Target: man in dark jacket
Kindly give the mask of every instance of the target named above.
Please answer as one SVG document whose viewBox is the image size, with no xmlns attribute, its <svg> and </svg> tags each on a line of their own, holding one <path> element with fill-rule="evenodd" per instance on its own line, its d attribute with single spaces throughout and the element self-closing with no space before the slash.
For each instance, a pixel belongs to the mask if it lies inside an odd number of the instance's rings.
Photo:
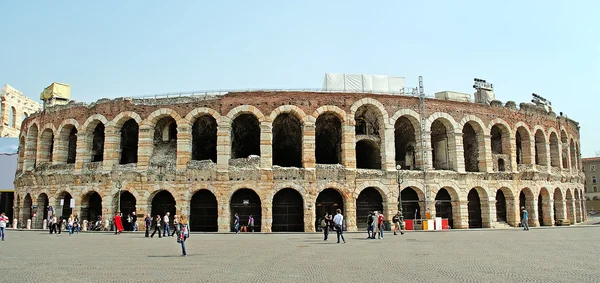
<svg viewBox="0 0 600 283">
<path fill-rule="evenodd" d="M 152 219 L 150 215 L 151 214 L 147 214 L 147 215 L 144 221 L 145 221 L 145 237 L 149 237 L 149 231 L 151 227 L 152 223 Z"/>
</svg>

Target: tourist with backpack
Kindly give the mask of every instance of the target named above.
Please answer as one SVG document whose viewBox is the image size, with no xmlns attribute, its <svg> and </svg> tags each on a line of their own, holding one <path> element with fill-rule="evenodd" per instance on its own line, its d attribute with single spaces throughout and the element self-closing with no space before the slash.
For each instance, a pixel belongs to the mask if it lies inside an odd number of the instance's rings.
<svg viewBox="0 0 600 283">
<path fill-rule="evenodd" d="M 330 223 L 332 218 L 331 217 L 326 211 L 325 214 L 323 218 L 321 218 L 320 223 L 320 227 L 322 228 L 324 235 L 324 241 L 327 241 L 329 233 L 329 223 Z"/>
<path fill-rule="evenodd" d="M 185 216 L 181 215 L 179 219 L 179 224 L 178 226 L 180 233 L 179 233 L 177 242 L 181 244 L 182 250 L 182 256 L 186 256 L 187 254 L 185 244 L 186 239 L 189 238 L 189 231 L 190 231 L 188 222 Z"/>
<path fill-rule="evenodd" d="M 400 220 L 401 212 L 398 211 L 396 215 L 394 215 L 393 219 L 392 219 L 395 226 L 394 229 L 394 235 L 397 235 L 397 231 L 398 231 L 402 234 L 400 235 L 404 235 L 404 233 L 402 230 L 402 224 Z"/>
<path fill-rule="evenodd" d="M 367 219 L 367 226 L 368 238 L 366 239 L 374 239 L 375 235 L 374 224 L 374 219 L 373 212 L 369 212 Z"/>
</svg>

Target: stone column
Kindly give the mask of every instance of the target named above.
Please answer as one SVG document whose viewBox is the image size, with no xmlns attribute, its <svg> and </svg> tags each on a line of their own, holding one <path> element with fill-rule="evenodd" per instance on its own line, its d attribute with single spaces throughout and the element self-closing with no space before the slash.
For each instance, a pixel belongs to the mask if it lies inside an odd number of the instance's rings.
<svg viewBox="0 0 600 283">
<path fill-rule="evenodd" d="M 263 203 L 261 205 L 261 232 L 266 233 L 268 233 L 272 232 L 272 225 L 273 221 L 272 214 L 272 200 L 269 200 L 265 199 Z"/>
<path fill-rule="evenodd" d="M 574 204 L 575 208 L 575 219 L 577 223 L 578 223 L 582 222 L 581 209 L 581 201 L 580 199 L 576 199 Z"/>
<path fill-rule="evenodd" d="M 231 124 L 227 122 L 222 122 L 222 121 L 218 123 L 217 136 L 217 171 L 227 171 L 229 167 L 229 161 L 231 157 L 231 138 L 230 134 L 231 130 Z M 226 231 L 229 231 L 229 224 L 227 224 L 228 229 L 227 227 Z"/>
<path fill-rule="evenodd" d="M 260 138 L 260 168 L 264 170 L 272 170 L 272 137 L 273 136 L 272 131 L 272 122 L 261 122 L 260 129 L 261 129 Z M 269 228 L 270 231 L 270 225 Z"/>
<path fill-rule="evenodd" d="M 496 204 L 495 195 L 488 200 L 481 200 L 482 222 L 482 227 L 485 228 L 490 228 L 494 227 L 495 223 L 497 223 L 496 207 Z"/>
<path fill-rule="evenodd" d="M 547 212 L 543 215 L 543 225 L 546 226 L 553 226 L 555 221 L 554 220 L 554 207 L 553 203 L 552 196 L 549 197 L 543 200 L 543 211 Z"/>
<path fill-rule="evenodd" d="M 316 165 L 316 132 L 315 123 L 307 121 L 304 125 L 303 130 L 302 158 L 302 163 L 304 168 L 309 169 L 314 169 Z"/>
<path fill-rule="evenodd" d="M 571 224 L 575 224 L 575 207 L 574 200 L 572 199 L 567 199 L 566 202 L 567 212 L 567 216 L 571 223 Z"/>
<path fill-rule="evenodd" d="M 84 133 L 82 132 L 78 134 L 76 149 L 76 158 L 74 166 L 75 172 L 74 170 L 74 174 L 81 174 L 81 171 L 83 167 L 84 162 L 87 163 L 91 162 L 91 147 L 89 150 L 87 147 L 87 142 L 88 136 Z"/>
<path fill-rule="evenodd" d="M 558 220 L 562 220 L 567 219 L 566 207 L 566 203 L 565 200 L 554 200 L 554 203 L 556 211 L 556 216 L 557 214 L 555 221 Z"/>
<path fill-rule="evenodd" d="M 478 147 L 479 159 L 479 172 L 486 172 L 490 173 L 494 172 L 493 165 L 494 164 L 492 156 L 491 143 L 491 135 L 488 133 L 483 135 L 483 143 L 480 142 Z"/>
<path fill-rule="evenodd" d="M 153 153 L 154 147 L 153 141 L 154 131 L 154 127 L 142 123 L 139 128 L 138 148 L 137 157 L 138 155 L 137 164 L 137 170 L 147 170 L 148 168 L 150 159 Z"/>
<path fill-rule="evenodd" d="M 383 140 L 381 144 L 384 147 L 380 149 L 381 155 L 382 169 L 388 171 L 396 171 L 396 164 L 395 155 L 396 157 L 394 138 L 395 137 L 394 133 L 394 129 L 393 125 L 387 125 L 386 123 L 386 127 L 384 131 L 384 135 Z"/>
<path fill-rule="evenodd" d="M 514 137 L 510 137 L 509 141 L 510 147 L 510 157 L 511 171 L 514 173 L 518 173 L 517 155 L 516 138 Z"/>
<path fill-rule="evenodd" d="M 103 171 L 106 172 L 112 170 L 115 165 L 119 164 L 121 151 L 120 144 L 121 137 L 120 136 L 120 129 L 114 127 L 113 122 L 108 122 L 105 131 L 105 138 L 103 156 Z"/>
<path fill-rule="evenodd" d="M 352 232 L 358 231 L 356 223 L 356 200 L 352 194 L 343 194 L 345 211 L 341 212 L 344 216 L 346 224 L 347 230 L 347 231 Z"/>
<path fill-rule="evenodd" d="M 344 124 L 342 127 L 342 158 L 341 162 L 345 167 L 347 169 L 356 169 L 356 155 L 355 148 L 356 144 L 355 129 L 354 125 L 348 125 Z"/>
<path fill-rule="evenodd" d="M 429 170 L 433 170 L 433 166 L 432 153 L 433 149 L 431 145 L 431 132 L 429 131 L 425 131 L 423 136 L 424 140 L 422 144 L 421 143 L 417 144 L 417 151 L 420 155 L 421 149 L 425 154 L 424 158 L 425 164 L 421 164 L 421 168 Z"/>
<path fill-rule="evenodd" d="M 224 233 L 225 232 L 230 232 L 233 230 L 231 229 L 232 217 L 233 215 L 231 214 L 229 204 L 229 200 L 224 196 L 221 197 L 217 196 L 218 200 L 218 232 Z"/>
<path fill-rule="evenodd" d="M 2 101 L 1 104 L 1 109 L 0 122 L 1 120 L 0 126 L 4 127 L 4 126 L 8 125 L 10 112 L 9 114 L 7 111 L 7 103 L 6 101 Z"/>
<path fill-rule="evenodd" d="M 464 148 L 462 140 L 462 132 L 456 132 L 448 138 L 448 148 L 449 162 L 453 163 L 451 168 L 460 173 L 466 173 L 464 159 Z"/>
<path fill-rule="evenodd" d="M 182 121 L 180 126 L 178 123 L 177 144 L 177 159 L 176 166 L 177 170 L 183 170 L 187 169 L 187 163 L 191 160 L 192 150 L 192 130 L 187 121 Z"/>
<path fill-rule="evenodd" d="M 461 200 L 459 201 L 452 201 L 452 207 L 454 227 L 452 228 L 459 229 L 465 229 L 469 228 L 468 217 L 468 204 L 467 200 Z"/>
<path fill-rule="evenodd" d="M 539 214 L 537 202 L 535 199 L 535 195 L 531 200 L 527 197 L 526 204 L 526 208 L 528 212 L 528 222 L 530 227 L 539 227 L 540 225 L 538 217 L 538 212 Z"/>
<path fill-rule="evenodd" d="M 62 131 L 63 132 L 55 133 L 54 138 L 54 143 L 52 157 L 52 164 L 65 164 L 67 159 L 68 145 L 68 133 L 66 139 L 62 136 L 66 135 L 63 133 L 67 131 L 67 130 L 63 128 Z"/>
</svg>

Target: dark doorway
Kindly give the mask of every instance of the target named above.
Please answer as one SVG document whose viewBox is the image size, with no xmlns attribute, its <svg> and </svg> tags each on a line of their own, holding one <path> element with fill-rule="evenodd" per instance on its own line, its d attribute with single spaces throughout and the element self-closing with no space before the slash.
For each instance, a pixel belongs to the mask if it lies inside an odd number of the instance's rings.
<svg viewBox="0 0 600 283">
<path fill-rule="evenodd" d="M 204 115 L 198 118 L 197 118 L 192 127 L 192 160 L 210 160 L 216 163 L 217 161 L 217 124 L 215 119 L 209 115 Z"/>
<path fill-rule="evenodd" d="M 538 219 L 540 226 L 542 226 L 544 225 L 543 216 L 544 212 L 543 207 L 543 196 L 540 191 L 540 193 L 538 197 L 537 207 L 538 209 Z"/>
<path fill-rule="evenodd" d="M 500 159 L 502 158 L 498 159 L 498 171 L 500 172 L 504 172 L 505 170 L 505 163 L 504 159 Z"/>
<path fill-rule="evenodd" d="M 23 214 L 24 218 L 22 219 L 23 223 L 24 226 L 29 218 L 30 219 L 31 219 L 32 213 L 32 206 L 33 204 L 32 199 L 30 194 L 27 194 L 25 198 L 24 197 L 23 208 Z"/>
<path fill-rule="evenodd" d="M 447 190 L 443 188 L 438 191 L 435 198 L 436 202 L 435 208 L 436 206 L 436 217 L 440 217 L 443 218 L 448 219 L 448 224 L 452 229 L 453 225 L 453 217 L 451 197 Z"/>
<path fill-rule="evenodd" d="M 376 211 L 383 212 L 383 200 L 381 195 L 376 188 L 369 187 L 362 190 L 358 197 L 356 201 L 356 221 L 358 230 L 367 230 L 367 219 L 370 212 Z"/>
<path fill-rule="evenodd" d="M 479 195 L 476 189 L 471 189 L 468 195 L 468 210 L 469 228 L 482 228 L 481 206 L 480 199 Z"/>
<path fill-rule="evenodd" d="M 302 167 L 302 133 L 303 135 L 301 124 L 299 120 L 295 115 L 288 113 L 282 113 L 273 121 L 273 150 L 273 165 L 285 167 Z"/>
<path fill-rule="evenodd" d="M 14 197 L 14 192 L 0 192 L 0 212 L 5 212 L 5 216 L 9 218 L 11 222 L 13 218 L 14 219 L 13 215 Z"/>
<path fill-rule="evenodd" d="M 39 215 L 41 212 L 42 218 L 38 217 L 35 217 L 38 219 L 36 224 L 35 227 L 38 228 L 42 228 L 43 226 L 43 221 L 44 219 L 48 219 L 48 212 L 49 200 L 48 196 L 44 193 L 43 193 L 39 195 L 37 199 L 38 208 L 37 210 Z"/>
<path fill-rule="evenodd" d="M 261 202 L 259 197 L 253 190 L 249 189 L 238 189 L 233 195 L 231 199 L 230 205 L 231 213 L 231 231 L 234 231 L 234 214 L 237 213 L 240 219 L 240 226 L 248 226 L 249 216 L 252 215 L 254 219 L 254 232 L 261 232 L 261 217 L 262 211 Z"/>
<path fill-rule="evenodd" d="M 92 192 L 85 197 L 83 201 L 84 206 L 80 216 L 81 220 L 95 221 L 99 218 L 97 217 L 102 215 L 102 200 L 100 195 L 96 192 Z"/>
<path fill-rule="evenodd" d="M 318 117 L 315 124 L 316 144 L 315 152 L 316 156 L 316 164 L 341 164 L 341 146 L 342 138 L 341 121 L 334 113 L 324 113 Z"/>
<path fill-rule="evenodd" d="M 92 162 L 98 162 L 103 161 L 104 142 L 105 140 L 105 127 L 103 123 L 98 123 L 93 132 L 92 145 Z"/>
<path fill-rule="evenodd" d="M 356 143 L 356 163 L 357 168 L 362 169 L 381 169 L 381 158 L 379 145 L 375 142 L 370 140 L 361 140 Z"/>
<path fill-rule="evenodd" d="M 439 119 L 433 122 L 431 126 L 431 137 L 432 157 L 434 170 L 446 170 L 450 168 L 449 155 L 449 140 L 446 127 Z"/>
<path fill-rule="evenodd" d="M 479 172 L 479 163 L 478 165 L 479 154 L 477 134 L 475 129 L 468 123 L 464 125 L 462 132 L 463 134 L 464 162 L 465 164 L 465 170 L 468 172 Z"/>
<path fill-rule="evenodd" d="M 420 203 L 419 198 L 417 193 L 413 188 L 407 187 L 401 191 L 402 207 L 404 219 L 421 219 Z"/>
<path fill-rule="evenodd" d="M 246 158 L 252 155 L 260 156 L 260 132 L 261 132 L 259 120 L 253 114 L 242 114 L 235 118 L 232 124 L 231 134 L 232 140 L 232 159 L 242 158 Z"/>
<path fill-rule="evenodd" d="M 316 220 L 315 227 L 319 227 L 318 222 L 324 215 L 326 211 L 328 213 L 331 215 L 335 215 L 336 209 L 340 209 L 343 215 L 345 213 L 343 199 L 340 193 L 334 189 L 329 188 L 322 191 L 318 196 L 316 202 L 316 207 L 315 211 L 316 215 Z"/>
<path fill-rule="evenodd" d="M 195 193 L 192 197 L 190 205 L 190 227 L 191 231 L 212 232 L 218 232 L 218 205 L 217 200 L 213 193 L 208 190 L 204 189 Z"/>
<path fill-rule="evenodd" d="M 405 117 L 400 117 L 395 124 L 395 144 L 396 154 L 395 158 L 396 162 L 396 165 L 400 165 L 404 169 L 412 170 L 416 169 L 416 138 L 415 129 L 413 125 L 409 119 Z"/>
<path fill-rule="evenodd" d="M 497 221 L 501 222 L 501 221 L 505 222 L 507 221 L 506 200 L 505 196 L 502 190 L 498 190 L 496 194 L 496 205 Z"/>
<path fill-rule="evenodd" d="M 130 192 L 126 191 L 122 191 L 121 194 L 121 199 L 119 210 L 125 217 L 130 214 L 131 214 L 136 211 L 136 200 L 134 196 Z M 153 213 L 152 216 L 156 216 Z"/>
<path fill-rule="evenodd" d="M 62 198 L 63 199 L 62 212 L 61 210 L 62 214 L 59 216 L 63 218 L 68 218 L 72 213 L 72 209 L 70 205 L 72 197 L 70 194 L 65 192 Z"/>
<path fill-rule="evenodd" d="M 121 140 L 120 145 L 121 153 L 120 164 L 124 164 L 137 163 L 138 155 L 138 145 L 139 131 L 139 127 L 137 123 L 134 119 L 130 119 L 124 123 L 121 129 Z"/>
<path fill-rule="evenodd" d="M 172 219 L 176 213 L 176 206 L 175 208 L 176 203 L 174 198 L 170 192 L 163 190 L 158 193 L 153 197 L 152 202 L 152 208 L 151 212 L 153 216 L 159 215 L 164 216 L 168 211 L 170 214 L 170 218 Z"/>
<path fill-rule="evenodd" d="M 272 232 L 304 232 L 304 218 L 303 199 L 299 192 L 291 188 L 284 188 L 275 194 L 273 201 L 273 215 Z"/>
<path fill-rule="evenodd" d="M 77 140 L 77 136 L 78 130 L 74 127 L 71 128 L 68 138 L 67 151 L 67 158 L 66 163 L 69 164 L 74 164 L 76 159 Z"/>
<path fill-rule="evenodd" d="M 494 125 L 491 129 L 491 146 L 492 154 L 502 154 L 503 152 L 503 141 L 502 132 L 498 126 Z"/>
</svg>

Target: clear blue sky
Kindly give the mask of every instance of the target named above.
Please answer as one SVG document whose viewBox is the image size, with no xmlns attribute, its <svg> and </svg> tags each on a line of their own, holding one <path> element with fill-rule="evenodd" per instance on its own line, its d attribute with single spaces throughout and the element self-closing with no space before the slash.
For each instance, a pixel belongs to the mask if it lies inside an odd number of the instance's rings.
<svg viewBox="0 0 600 283">
<path fill-rule="evenodd" d="M 483 78 L 495 84 L 497 100 L 523 102 L 531 100 L 531 93 L 535 92 L 551 100 L 557 113 L 561 111 L 581 123 L 583 157 L 591 156 L 600 150 L 597 113 L 600 100 L 596 84 L 600 71 L 600 1 L 392 1 L 386 2 L 364 1 L 2 1 L 0 23 L 0 84 L 9 83 L 36 100 L 40 91 L 54 80 L 72 84 L 72 99 L 80 101 L 94 101 L 103 97 L 133 96 L 178 91 L 251 88 L 320 88 L 324 72 L 366 73 L 405 76 L 409 86 L 415 84 L 419 75 L 424 75 L 426 93 L 432 95 L 435 91 L 448 90 L 472 93 L 473 77 Z"/>
</svg>

